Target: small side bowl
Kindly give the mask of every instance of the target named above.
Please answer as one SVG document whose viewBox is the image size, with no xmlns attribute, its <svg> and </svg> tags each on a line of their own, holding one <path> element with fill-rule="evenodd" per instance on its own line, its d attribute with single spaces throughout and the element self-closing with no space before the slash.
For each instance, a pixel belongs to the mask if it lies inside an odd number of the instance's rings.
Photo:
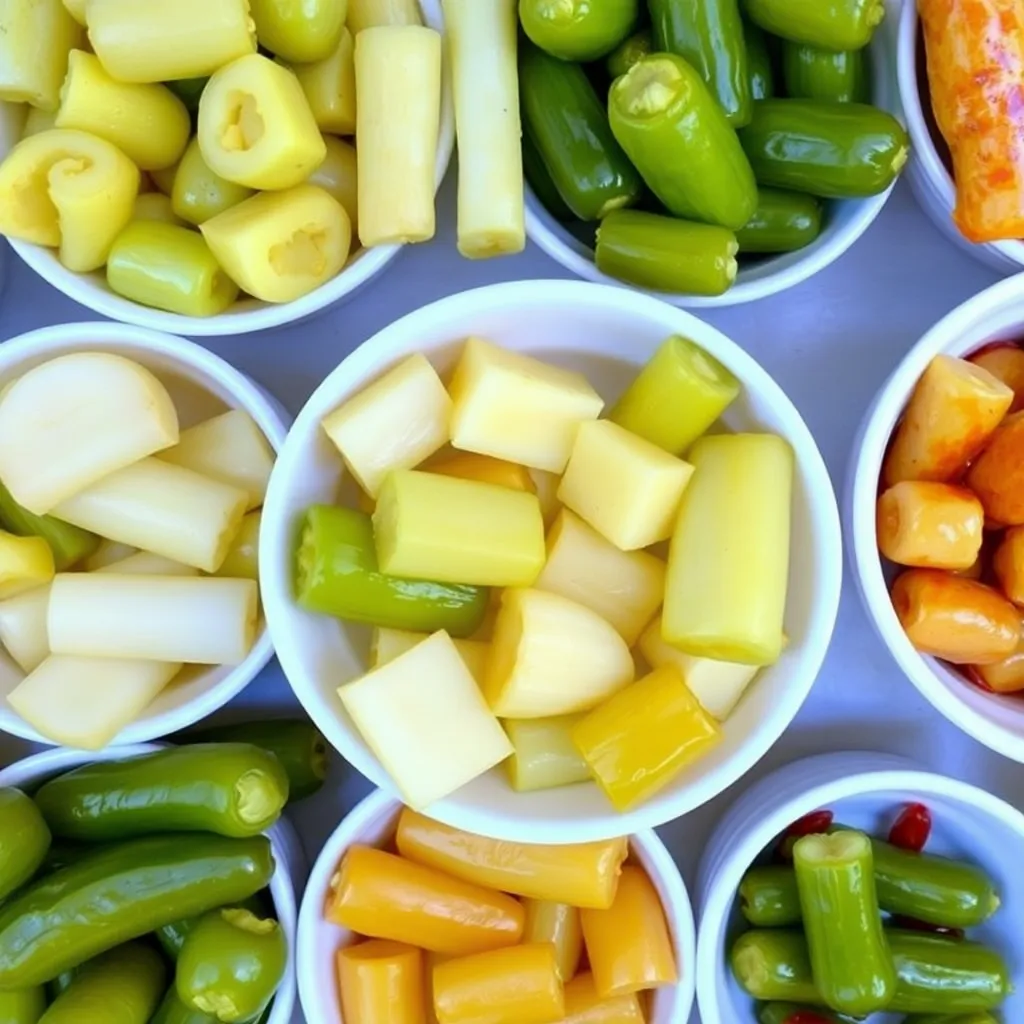
<svg viewBox="0 0 1024 1024">
<path fill-rule="evenodd" d="M 284 817 L 265 833 L 269 838 L 277 867 L 269 885 L 276 917 L 288 941 L 288 961 L 284 977 L 274 999 L 273 1008 L 265 1024 L 291 1024 L 296 1000 L 297 893 L 304 883 L 306 867 L 300 841 L 292 826 Z M 51 750 L 31 756 L 0 770 L 0 787 L 34 788 L 52 777 L 90 763 L 114 761 L 154 752 L 164 748 L 166 744 L 145 743 L 112 748 L 96 753 L 61 750 Z"/>
<path fill-rule="evenodd" d="M 276 453 L 280 450 L 287 433 L 289 418 L 282 406 L 251 379 L 214 354 L 194 342 L 134 327 L 97 322 L 61 325 L 30 332 L 0 344 L 0 384 L 52 358 L 76 351 L 102 351 L 120 354 L 149 368 L 168 386 L 184 428 L 229 408 L 241 408 L 251 415 Z M 145 742 L 180 731 L 202 720 L 232 699 L 262 671 L 274 653 L 265 622 L 249 655 L 239 666 L 200 667 L 173 681 L 135 722 L 124 729 L 110 745 Z M 0 730 L 37 743 L 51 743 L 27 724 L 6 702 L 6 695 L 20 679 L 20 673 L 8 683 L 9 672 L 0 676 Z"/>
<path fill-rule="evenodd" d="M 970 936 L 999 949 L 1007 960 L 1015 990 L 1002 1009 L 1006 1020 L 1018 1020 L 1024 1012 L 1024 976 L 1017 923 L 1024 906 L 1024 881 L 1018 868 L 1024 844 L 1024 815 L 1014 807 L 974 786 L 920 769 L 904 757 L 869 752 L 843 752 L 810 757 L 787 765 L 750 787 L 728 811 L 712 834 L 699 867 L 698 892 L 700 919 L 697 956 L 698 1002 L 702 1020 L 725 1024 L 755 1024 L 754 1002 L 733 979 L 728 960 L 729 946 L 746 927 L 738 908 L 737 891 L 744 874 L 788 825 L 815 809 L 835 810 L 837 821 L 883 835 L 899 806 L 920 801 L 933 812 L 934 826 L 928 851 L 972 862 L 991 875 L 1002 897 L 1002 908 L 984 925 L 971 931 Z M 896 1017 L 882 1016 L 878 1023 L 896 1021 Z"/>
<path fill-rule="evenodd" d="M 52 286 L 82 305 L 110 319 L 150 329 L 199 337 L 237 335 L 266 330 L 306 319 L 351 298 L 386 269 L 401 250 L 402 245 L 390 245 L 358 250 L 338 275 L 314 291 L 292 302 L 281 304 L 272 304 L 244 297 L 222 314 L 206 318 L 182 316 L 138 304 L 119 296 L 109 289 L 103 270 L 83 275 L 68 270 L 60 263 L 55 250 L 12 239 L 10 245 L 22 260 Z M 448 69 L 445 65 L 442 81 L 442 100 L 440 130 L 435 167 L 435 190 L 440 187 L 451 159 L 455 137 L 454 116 Z M 444 19 L 440 0 L 418 0 L 427 26 L 444 34 Z M 0 160 L 7 153 L 0 144 Z"/>
<path fill-rule="evenodd" d="M 882 465 L 889 441 L 921 374 L 936 355 L 967 356 L 991 341 L 1024 337 L 1024 273 L 996 284 L 969 300 L 942 319 L 913 346 L 883 386 L 864 416 L 850 459 L 843 501 L 843 515 L 851 569 L 868 617 L 901 670 L 938 711 L 974 739 L 1005 756 L 1024 764 L 1024 699 L 988 693 L 968 682 L 945 663 L 919 653 L 910 643 L 894 611 L 877 544 L 876 507 Z"/>
<path fill-rule="evenodd" d="M 353 942 L 353 933 L 326 920 L 323 913 L 329 893 L 330 883 L 346 850 L 353 845 L 385 846 L 393 835 L 402 804 L 382 791 L 375 791 L 348 814 L 328 840 L 311 871 L 299 913 L 298 936 L 298 981 L 299 997 L 306 1019 L 317 1024 L 343 1024 L 335 961 L 337 950 Z M 694 1001 L 696 944 L 694 919 L 686 886 L 669 852 L 653 831 L 643 831 L 630 837 L 630 855 L 644 868 L 659 893 L 670 931 L 680 975 L 679 984 L 655 990 L 648 1024 L 687 1024 Z"/>
</svg>

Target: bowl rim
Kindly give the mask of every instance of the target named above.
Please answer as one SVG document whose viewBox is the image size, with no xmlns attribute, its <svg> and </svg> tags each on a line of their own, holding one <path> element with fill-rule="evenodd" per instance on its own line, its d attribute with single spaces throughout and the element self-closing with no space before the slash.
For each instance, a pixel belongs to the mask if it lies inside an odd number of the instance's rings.
<svg viewBox="0 0 1024 1024">
<path fill-rule="evenodd" d="M 307 1019 L 312 1022 L 324 1019 L 323 990 L 328 983 L 318 969 L 324 957 L 314 940 L 322 918 L 324 902 L 330 881 L 345 850 L 360 843 L 368 827 L 385 816 L 396 818 L 405 805 L 401 800 L 377 788 L 362 800 L 341 820 L 323 845 L 311 870 L 299 908 L 296 940 L 298 1000 Z M 652 1017 L 650 1024 L 686 1024 L 695 1006 L 697 941 L 696 923 L 689 891 L 681 872 L 664 843 L 653 830 L 642 830 L 629 836 L 631 848 L 635 843 L 651 866 L 644 869 L 655 876 L 666 895 L 660 900 L 672 932 L 674 949 L 680 969 L 671 1012 L 663 1019 Z"/>
<path fill-rule="evenodd" d="M 875 514 L 882 463 L 889 440 L 917 382 L 929 362 L 941 353 L 961 357 L 980 347 L 980 342 L 964 343 L 973 325 L 992 316 L 1008 303 L 1024 301 L 1024 272 L 996 283 L 960 305 L 938 321 L 907 352 L 870 404 L 855 440 L 844 491 L 843 509 L 848 555 L 857 588 L 869 619 L 901 670 L 925 698 L 954 725 L 985 746 L 1010 759 L 1024 763 L 1024 732 L 1017 732 L 978 709 L 940 680 L 938 662 L 917 652 L 902 629 L 890 599 L 877 546 Z M 995 706 L 995 700 L 979 690 L 976 696 Z"/>
<path fill-rule="evenodd" d="M 279 456 L 268 489 L 260 543 L 261 589 L 267 621 L 283 673 L 306 712 L 343 758 L 383 791 L 397 795 L 389 775 L 337 715 L 321 712 L 312 696 L 317 689 L 305 668 L 303 655 L 290 639 L 289 617 L 295 613 L 290 576 L 278 555 L 292 541 L 293 527 L 280 510 L 287 505 L 287 487 L 302 465 L 308 441 L 319 430 L 317 409 L 351 390 L 350 381 L 379 374 L 400 356 L 409 335 L 458 324 L 476 313 L 500 308 L 557 305 L 565 309 L 604 307 L 667 323 L 665 331 L 694 338 L 726 363 L 747 388 L 770 400 L 786 424 L 786 434 L 806 481 L 810 516 L 820 534 L 824 559 L 813 568 L 816 593 L 800 663 L 791 673 L 778 719 L 756 741 L 747 741 L 725 764 L 675 793 L 661 795 L 629 812 L 618 813 L 609 806 L 604 814 L 558 825 L 557 838 L 552 839 L 552 821 L 509 817 L 506 813 L 463 808 L 456 793 L 430 806 L 430 816 L 454 827 L 498 838 L 530 842 L 573 842 L 602 839 L 659 826 L 708 802 L 746 774 L 774 745 L 799 711 L 818 675 L 831 640 L 838 611 L 843 567 L 841 533 L 835 495 L 825 462 L 807 425 L 783 390 L 755 360 L 722 332 L 689 313 L 638 292 L 580 281 L 554 279 L 505 282 L 450 295 L 393 321 L 348 356 L 324 379 L 297 416 Z M 460 336 L 457 325 L 448 330 L 454 339 Z"/>
<path fill-rule="evenodd" d="M 46 327 L 21 334 L 0 343 L 0 378 L 23 361 L 96 346 L 105 351 L 123 350 L 128 357 L 139 358 L 140 347 L 188 368 L 197 375 L 215 382 L 236 401 L 234 407 L 244 410 L 253 417 L 277 456 L 287 435 L 290 418 L 280 403 L 230 362 L 202 346 L 186 339 L 122 323 L 83 321 Z M 234 698 L 269 664 L 274 652 L 269 628 L 266 624 L 247 657 L 219 682 L 178 709 L 171 709 L 149 720 L 141 717 L 124 728 L 109 746 L 143 743 L 166 736 L 203 720 Z M 0 731 L 49 747 L 56 744 L 37 732 L 3 701 L 0 707 Z"/>
</svg>

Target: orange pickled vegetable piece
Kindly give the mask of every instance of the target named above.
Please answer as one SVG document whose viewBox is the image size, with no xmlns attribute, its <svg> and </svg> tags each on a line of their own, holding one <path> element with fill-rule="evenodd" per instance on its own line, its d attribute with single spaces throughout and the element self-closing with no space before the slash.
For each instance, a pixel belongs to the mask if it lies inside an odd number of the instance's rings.
<svg viewBox="0 0 1024 1024">
<path fill-rule="evenodd" d="M 969 361 L 984 368 L 1014 391 L 1014 399 L 1008 411 L 1014 413 L 1024 408 L 1024 349 L 1014 343 L 1008 342 L 989 346 L 970 357 Z"/>
<path fill-rule="evenodd" d="M 424 976 L 426 1001 L 426 1018 L 427 1024 L 439 1024 L 436 1015 L 434 1004 L 433 971 L 436 966 L 453 958 L 447 955 L 434 952 L 426 952 Z"/>
<path fill-rule="evenodd" d="M 982 543 L 985 516 L 981 503 L 972 491 L 962 487 L 927 481 L 903 481 L 886 490 L 879 499 L 877 507 L 877 535 L 879 550 L 889 560 L 900 565 L 961 570 L 969 568 L 977 562 Z"/>
<path fill-rule="evenodd" d="M 893 585 L 891 597 L 898 618 L 910 641 L 918 651 L 958 664 L 984 664 L 1003 660 L 1016 649 L 1020 636 L 1019 612 L 997 590 L 976 581 L 937 570 L 911 569 L 899 576 Z"/>
<path fill-rule="evenodd" d="M 536 493 L 536 486 L 528 469 L 521 465 L 489 456 L 468 452 L 452 452 L 444 455 L 422 467 L 432 473 L 493 484 L 531 493 Z"/>
<path fill-rule="evenodd" d="M 993 570 L 1004 594 L 1015 604 L 1024 605 L 1024 527 L 1015 527 L 1006 531 L 993 557 Z"/>
<path fill-rule="evenodd" d="M 566 1018 L 560 1024 L 644 1024 L 645 1018 L 638 993 L 632 993 L 605 998 L 598 994 L 592 974 L 588 972 L 580 974 L 564 986 Z"/>
<path fill-rule="evenodd" d="M 904 480 L 927 480 L 945 482 L 956 478 L 985 444 L 1005 415 L 1014 397 L 1012 390 L 986 370 L 967 361 L 943 355 L 933 359 L 917 383 L 884 463 L 881 483 L 887 488 Z"/>
<path fill-rule="evenodd" d="M 372 938 L 388 939 L 441 953 L 463 956 L 514 944 L 521 939 L 525 914 L 520 902 L 509 896 L 466 882 L 383 851 L 364 846 L 353 846 L 347 851 L 332 882 L 325 911 L 327 920 Z"/>
<path fill-rule="evenodd" d="M 414 947 L 386 940 L 372 940 L 338 950 L 337 966 L 343 1018 L 346 1024 L 425 1024 L 425 991 L 423 953 Z"/>
<path fill-rule="evenodd" d="M 559 901 L 580 907 L 609 908 L 615 895 L 621 867 L 628 853 L 628 839 L 622 838 L 595 842 L 563 845 L 544 845 L 501 841 L 474 835 L 434 821 L 408 808 L 404 808 L 399 818 L 395 841 L 401 856 L 468 882 L 535 899 Z"/>
<path fill-rule="evenodd" d="M 988 445 L 971 467 L 966 482 L 982 502 L 987 516 L 993 521 L 1009 526 L 1024 525 L 1024 413 L 1018 413 L 1005 419 L 992 436 Z"/>
<path fill-rule="evenodd" d="M 585 945 L 596 990 L 603 999 L 678 982 L 678 972 L 671 939 L 660 897 L 643 868 L 628 864 L 623 870 L 616 898 L 611 908 L 603 911 L 583 910 L 581 916 Z"/>
<path fill-rule="evenodd" d="M 583 943 L 579 909 L 564 903 L 528 899 L 523 901 L 526 917 L 523 938 L 523 943 L 551 943 L 556 949 L 556 967 L 559 978 L 566 983 L 576 974 L 582 953 Z"/>
<path fill-rule="evenodd" d="M 973 243 L 1024 237 L 1024 0 L 917 0 L 924 37 L 932 106 L 939 129 L 951 152 L 958 201 L 952 217 L 963 235 Z"/>
<path fill-rule="evenodd" d="M 563 986 L 557 974 L 555 950 L 551 944 L 533 943 L 502 949 L 445 962 L 434 969 L 434 1008 L 439 1024 L 550 1024 L 563 1018 L 565 1013 Z"/>
<path fill-rule="evenodd" d="M 984 683 L 996 693 L 1014 693 L 1024 690 L 1024 622 L 1022 622 L 1022 635 L 1016 649 L 1006 659 L 988 664 L 973 666 L 974 670 Z"/>
</svg>

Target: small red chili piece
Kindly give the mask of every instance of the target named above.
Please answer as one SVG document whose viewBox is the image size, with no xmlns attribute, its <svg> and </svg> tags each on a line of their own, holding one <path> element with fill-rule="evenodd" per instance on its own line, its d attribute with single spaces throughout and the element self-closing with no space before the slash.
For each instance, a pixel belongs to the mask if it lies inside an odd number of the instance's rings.
<svg viewBox="0 0 1024 1024">
<path fill-rule="evenodd" d="M 932 828 L 932 819 L 928 808 L 920 803 L 913 803 L 906 806 L 897 817 L 890 830 L 888 840 L 892 845 L 914 852 L 921 852 L 927 844 Z"/>
<path fill-rule="evenodd" d="M 801 1010 L 793 1014 L 786 1019 L 782 1024 L 831 1024 L 828 1020 L 815 1012 Z"/>
<path fill-rule="evenodd" d="M 955 666 L 960 669 L 962 674 L 970 684 L 986 692 L 991 693 L 995 692 L 984 679 L 976 667 L 972 665 Z"/>
<path fill-rule="evenodd" d="M 792 851 L 796 840 L 804 836 L 825 833 L 833 825 L 834 815 L 831 810 L 820 810 L 809 813 L 791 824 L 786 830 L 776 849 L 777 858 L 786 862 L 791 862 L 793 858 Z"/>
<path fill-rule="evenodd" d="M 898 915 L 894 915 L 892 919 L 892 925 L 898 928 L 929 933 L 961 941 L 965 936 L 965 932 L 959 928 L 936 925 L 913 918 Z"/>
</svg>

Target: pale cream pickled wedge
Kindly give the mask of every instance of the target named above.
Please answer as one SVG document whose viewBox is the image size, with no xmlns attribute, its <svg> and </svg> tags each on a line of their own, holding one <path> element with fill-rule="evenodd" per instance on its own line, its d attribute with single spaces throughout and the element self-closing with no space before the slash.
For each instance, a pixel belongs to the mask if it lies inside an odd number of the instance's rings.
<svg viewBox="0 0 1024 1024">
<path fill-rule="evenodd" d="M 0 644 L 25 673 L 30 673 L 43 662 L 50 653 L 47 629 L 47 615 L 50 587 L 47 583 L 0 602 Z"/>
<path fill-rule="evenodd" d="M 379 627 L 374 629 L 371 636 L 370 663 L 371 667 L 379 667 L 388 663 L 428 638 L 428 634 L 411 631 Z M 478 640 L 454 639 L 453 642 L 460 656 L 478 684 L 482 684 L 489 650 L 489 643 Z"/>
</svg>

